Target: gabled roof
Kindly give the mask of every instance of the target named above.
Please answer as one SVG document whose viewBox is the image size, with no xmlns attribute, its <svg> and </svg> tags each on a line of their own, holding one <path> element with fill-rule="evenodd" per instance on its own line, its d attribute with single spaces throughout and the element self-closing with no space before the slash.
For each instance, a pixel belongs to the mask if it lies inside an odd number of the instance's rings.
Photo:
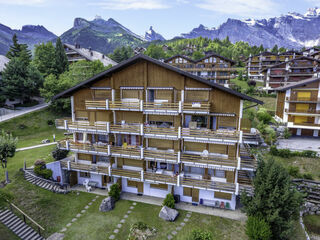
<svg viewBox="0 0 320 240">
<path fill-rule="evenodd" d="M 298 57 L 287 61 L 288 62 L 284 62 L 277 64 L 276 64 L 268 68 L 263 69 L 262 72 L 264 72 L 268 70 L 269 68 L 273 68 L 279 66 L 283 64 L 285 64 L 289 62 L 292 62 L 298 60 L 304 59 L 312 61 L 316 61 L 320 63 L 320 59 L 311 58 L 306 56 L 300 56 L 302 57 Z"/>
<path fill-rule="evenodd" d="M 320 80 L 320 78 L 316 77 L 311 77 L 313 78 L 309 78 L 296 83 L 294 83 L 281 87 L 276 88 L 273 90 L 278 91 L 284 91 L 289 89 L 303 86 L 307 84 L 315 82 Z"/>
<path fill-rule="evenodd" d="M 175 55 L 171 57 L 164 60 L 165 64 L 166 63 L 171 60 L 178 57 L 182 58 L 190 62 L 195 63 L 197 62 L 188 57 L 180 54 L 176 54 L 178 55 Z"/>
<path fill-rule="evenodd" d="M 282 55 L 291 55 L 295 54 L 298 55 L 302 55 L 302 53 L 297 51 L 291 50 L 287 51 L 279 54 L 279 56 Z"/>
<path fill-rule="evenodd" d="M 318 47 L 311 47 L 306 49 L 300 52 L 302 53 L 308 51 L 312 49 L 314 49 L 318 51 L 320 51 L 320 48 Z"/>
<path fill-rule="evenodd" d="M 195 62 L 199 62 L 210 57 L 217 57 L 225 60 L 226 61 L 232 62 L 231 63 L 232 65 L 236 63 L 232 60 L 222 56 L 215 53 L 210 53 L 212 54 L 207 55 L 202 58 L 201 58 Z"/>
<path fill-rule="evenodd" d="M 113 66 L 117 64 L 117 63 L 108 57 L 101 53 L 93 50 L 91 50 L 84 48 L 75 48 L 77 47 L 70 44 L 64 43 L 64 46 L 69 48 L 76 52 L 80 55 L 82 56 L 89 61 L 93 61 L 98 60 L 102 62 L 104 66 L 107 66 L 111 64 Z"/>
<path fill-rule="evenodd" d="M 261 101 L 246 95 L 225 87 L 216 83 L 212 83 L 207 80 L 184 71 L 170 65 L 154 59 L 142 54 L 140 54 L 131 58 L 116 65 L 111 68 L 96 75 L 89 79 L 84 81 L 73 87 L 60 93 L 53 97 L 53 100 L 63 97 L 71 96 L 74 92 L 82 88 L 88 87 L 97 81 L 103 79 L 103 78 L 123 69 L 138 62 L 143 60 L 157 65 L 166 69 L 170 70 L 179 74 L 190 78 L 194 80 L 208 85 L 220 90 L 236 96 L 242 99 L 254 102 L 260 104 L 264 103 Z"/>
<path fill-rule="evenodd" d="M 258 54 L 253 55 L 245 59 L 246 62 L 250 57 L 262 56 L 260 55 L 265 56 L 274 55 L 278 56 L 278 54 L 267 51 L 263 51 L 265 52 L 262 52 Z"/>
</svg>

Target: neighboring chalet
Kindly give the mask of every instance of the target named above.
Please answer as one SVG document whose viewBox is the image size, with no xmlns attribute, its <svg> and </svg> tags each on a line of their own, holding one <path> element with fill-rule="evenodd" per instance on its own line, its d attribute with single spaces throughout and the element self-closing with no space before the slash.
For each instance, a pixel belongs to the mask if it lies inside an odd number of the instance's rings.
<svg viewBox="0 0 320 240">
<path fill-rule="evenodd" d="M 137 47 L 135 48 L 134 49 L 134 54 L 137 55 L 144 53 L 147 49 L 143 47 Z"/>
<path fill-rule="evenodd" d="M 301 53 L 293 51 L 289 51 L 280 54 L 276 54 L 271 52 L 263 52 L 259 54 L 252 56 L 250 55 L 246 60 L 246 66 L 249 80 L 253 80 L 263 82 L 264 79 L 263 70 L 272 66 L 276 64 L 283 63 L 283 62 L 288 61 L 302 55 Z"/>
<path fill-rule="evenodd" d="M 235 62 L 227 58 L 220 56 L 216 54 L 210 54 L 200 59 L 195 61 L 185 56 L 181 55 L 176 55 L 172 57 L 165 60 L 164 62 L 183 70 L 192 74 L 206 79 L 211 82 L 220 84 L 226 87 L 229 87 L 229 82 L 231 78 L 231 73 L 236 69 L 231 67 L 235 64 Z"/>
<path fill-rule="evenodd" d="M 265 79 L 264 78 L 265 83 L 264 85 L 266 90 L 271 91 L 275 88 L 288 85 L 289 84 L 296 83 L 301 81 L 312 77 L 320 71 L 320 60 L 303 56 L 278 64 L 274 65 L 273 66 L 262 71 L 264 73 Z"/>
<path fill-rule="evenodd" d="M 111 65 L 113 66 L 117 64 L 117 63 L 102 53 L 95 51 L 91 49 L 81 48 L 79 44 L 73 45 L 64 43 L 64 47 L 69 63 L 77 62 L 78 61 L 82 60 L 93 61 L 98 60 L 103 63 L 104 66 L 108 66 Z"/>
<path fill-rule="evenodd" d="M 311 56 L 315 54 L 315 53 L 319 53 L 320 52 L 320 48 L 316 47 L 313 47 L 306 49 L 302 51 L 301 50 L 301 54 L 303 54 L 303 56 Z"/>
<path fill-rule="evenodd" d="M 0 81 L 2 78 L 2 73 L 4 70 L 6 66 L 6 64 L 11 60 L 9 59 L 5 56 L 4 55 L 0 55 Z"/>
<path fill-rule="evenodd" d="M 242 131 L 243 104 L 245 100 L 259 104 L 263 102 L 193 75 L 164 63 L 143 55 L 137 55 L 59 94 L 53 98 L 71 97 L 72 118 L 56 120 L 56 127 L 72 132 L 74 137 L 59 142 L 59 147 L 74 152 L 74 159 L 69 158 L 47 165 L 54 171 L 53 177 L 71 185 L 82 184 L 85 180 L 92 186 L 107 189 L 114 183 L 119 183 L 122 191 L 137 194 L 165 198 L 166 194 L 171 193 L 180 201 L 232 209 L 236 208 L 236 198 L 243 189 L 252 191 L 251 183 L 257 160 L 248 152 L 248 141 Z"/>
<path fill-rule="evenodd" d="M 287 126 L 292 133 L 293 134 L 299 136 L 308 136 L 319 137 L 320 123 L 320 78 L 310 78 L 299 82 L 275 89 L 277 92 L 277 96 L 276 119 L 281 122 L 286 123 Z"/>
</svg>

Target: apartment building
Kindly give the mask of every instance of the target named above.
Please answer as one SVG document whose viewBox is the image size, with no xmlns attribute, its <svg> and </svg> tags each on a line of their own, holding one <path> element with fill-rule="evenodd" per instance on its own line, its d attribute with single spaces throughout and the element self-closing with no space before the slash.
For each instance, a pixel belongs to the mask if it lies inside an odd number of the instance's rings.
<svg viewBox="0 0 320 240">
<path fill-rule="evenodd" d="M 206 79 L 211 82 L 220 84 L 228 88 L 230 80 L 232 76 L 231 73 L 237 71 L 231 66 L 234 66 L 235 62 L 231 60 L 213 53 L 195 61 L 185 56 L 181 55 L 176 55 L 172 57 L 165 60 L 164 62 L 171 65 L 181 69 L 192 74 Z"/>
<path fill-rule="evenodd" d="M 243 102 L 248 101 L 263 105 L 263 102 L 227 88 L 143 55 L 137 55 L 125 61 L 59 94 L 54 98 L 71 97 L 72 119 L 56 119 L 56 126 L 73 134 L 72 138 L 59 142 L 59 147 L 74 152 L 74 158 L 55 162 L 53 168 L 53 177 L 71 185 L 81 184 L 86 180 L 96 187 L 108 189 L 113 183 L 119 183 L 121 191 L 163 198 L 170 192 L 181 201 L 197 204 L 202 204 L 231 209 L 235 209 L 237 197 L 243 189 L 252 191 L 251 181 L 256 167 L 256 159 L 248 151 L 248 143 L 241 129 Z"/>
<path fill-rule="evenodd" d="M 320 48 L 316 47 L 310 47 L 312 48 L 308 48 L 302 51 L 301 50 L 301 54 L 303 54 L 303 56 L 312 56 L 312 55 L 320 52 Z"/>
<path fill-rule="evenodd" d="M 278 54 L 270 52 L 261 52 L 260 54 L 254 55 L 250 55 L 246 60 L 246 67 L 249 79 L 252 80 L 263 82 L 264 80 L 264 75 L 263 70 L 268 68 L 274 65 L 282 63 L 286 61 L 288 61 L 302 55 L 303 54 L 298 52 L 292 51 L 288 51 L 283 53 Z"/>
<path fill-rule="evenodd" d="M 102 53 L 95 51 L 91 49 L 82 48 L 79 44 L 74 45 L 76 46 L 70 44 L 64 43 L 64 47 L 68 60 L 68 61 L 71 65 L 74 62 L 81 61 L 79 60 L 93 61 L 98 60 L 103 63 L 104 66 L 108 66 L 111 65 L 113 66 L 117 64 L 117 63 Z"/>
<path fill-rule="evenodd" d="M 263 70 L 264 75 L 265 87 L 266 90 L 272 90 L 276 88 L 290 84 L 299 82 L 306 79 L 311 78 L 312 76 L 320 71 L 320 60 L 313 58 L 302 56 L 303 57 L 298 57 L 288 61 L 278 64 L 272 66 Z"/>
<path fill-rule="evenodd" d="M 280 122 L 286 123 L 287 126 L 293 135 L 302 136 L 308 136 L 319 137 L 320 123 L 320 78 L 311 78 L 295 83 L 274 89 L 277 91 L 276 119 Z"/>
</svg>

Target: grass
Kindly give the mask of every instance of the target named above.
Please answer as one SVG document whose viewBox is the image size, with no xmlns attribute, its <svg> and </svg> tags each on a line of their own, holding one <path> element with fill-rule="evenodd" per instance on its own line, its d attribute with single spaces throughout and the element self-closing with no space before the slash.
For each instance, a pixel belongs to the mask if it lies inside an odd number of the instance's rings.
<svg viewBox="0 0 320 240">
<path fill-rule="evenodd" d="M 15 240 L 19 240 L 19 238 L 4 225 L 1 222 L 0 225 L 0 239 Z"/>
<path fill-rule="evenodd" d="M 11 132 L 14 136 L 18 138 L 17 148 L 26 147 L 41 144 L 41 140 L 46 139 L 53 141 L 53 134 L 55 134 L 57 140 L 64 139 L 63 130 L 57 130 L 54 124 L 52 125 L 48 125 L 47 121 L 51 119 L 54 123 L 54 120 L 60 117 L 46 109 L 44 110 L 38 111 L 21 116 L 2 123 L 0 123 L 0 130 L 5 129 L 3 130 Z"/>
<path fill-rule="evenodd" d="M 253 97 L 264 102 L 264 106 L 263 104 L 262 107 L 268 109 L 266 110 L 270 111 L 274 112 L 276 108 L 276 98 L 272 97 L 263 97 L 255 96 Z"/>
<path fill-rule="evenodd" d="M 306 228 L 309 234 L 310 233 L 320 235 L 320 216 L 318 215 L 307 215 L 309 216 L 305 216 L 303 220 Z"/>
<path fill-rule="evenodd" d="M 242 88 L 241 89 L 245 90 L 249 88 L 249 87 L 246 81 L 244 80 L 242 80 L 242 81 L 237 78 L 233 79 L 231 79 L 230 82 L 233 83 L 238 86 Z"/>
</svg>

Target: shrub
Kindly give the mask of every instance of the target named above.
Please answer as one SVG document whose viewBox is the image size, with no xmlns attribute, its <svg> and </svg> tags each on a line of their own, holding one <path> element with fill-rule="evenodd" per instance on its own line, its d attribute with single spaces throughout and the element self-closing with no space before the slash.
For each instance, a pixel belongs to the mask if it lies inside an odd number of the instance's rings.
<svg viewBox="0 0 320 240">
<path fill-rule="evenodd" d="M 272 235 L 269 224 L 262 219 L 257 217 L 249 216 L 247 221 L 246 224 L 246 234 L 249 238 L 251 240 L 267 240 L 271 239 L 271 235 Z"/>
<path fill-rule="evenodd" d="M 295 178 L 301 178 L 301 176 L 300 172 L 299 167 L 295 166 L 290 166 L 289 165 L 288 170 L 289 175 Z"/>
<path fill-rule="evenodd" d="M 274 156 L 277 156 L 278 154 L 278 150 L 276 146 L 274 145 L 273 144 L 270 148 L 270 154 Z"/>
<path fill-rule="evenodd" d="M 51 179 L 52 177 L 52 170 L 50 169 L 43 169 L 41 172 L 41 176 L 46 179 Z"/>
<path fill-rule="evenodd" d="M 165 196 L 167 197 L 163 200 L 163 204 L 161 205 L 166 206 L 173 209 L 175 208 L 175 203 L 174 196 L 170 193 L 169 193 Z"/>
<path fill-rule="evenodd" d="M 64 150 L 57 148 L 55 148 L 52 152 L 52 156 L 56 161 L 66 158 L 69 152 L 68 150 Z"/>
<path fill-rule="evenodd" d="M 127 239 L 130 240 L 135 240 L 148 239 L 152 239 L 156 232 L 156 229 L 148 226 L 148 225 L 142 222 L 136 222 L 138 223 L 134 223 L 130 228 L 130 232 L 129 235 Z"/>
<path fill-rule="evenodd" d="M 40 165 L 38 166 L 42 166 L 45 165 L 45 161 L 44 161 L 40 159 L 39 159 L 35 161 L 34 165 L 36 166 Z"/>
<path fill-rule="evenodd" d="M 278 149 L 278 156 L 282 157 L 283 158 L 289 158 L 291 155 L 291 151 L 288 149 Z"/>
<path fill-rule="evenodd" d="M 52 177 L 52 170 L 50 169 L 46 169 L 45 162 L 41 160 L 37 160 L 35 163 L 34 169 L 34 173 L 37 175 L 42 177 L 46 179 L 51 179 Z"/>
<path fill-rule="evenodd" d="M 189 240 L 213 240 L 213 236 L 211 232 L 198 229 L 194 229 L 193 231 L 192 229 L 191 238 L 190 236 Z"/>
<path fill-rule="evenodd" d="M 285 128 L 283 135 L 284 138 L 286 139 L 290 138 L 292 134 L 291 133 L 288 128 Z"/>
<path fill-rule="evenodd" d="M 50 127 L 51 126 L 54 124 L 54 121 L 50 119 L 48 121 L 47 119 L 47 123 Z"/>
<path fill-rule="evenodd" d="M 304 173 L 302 176 L 303 178 L 309 180 L 313 180 L 313 175 L 310 173 Z"/>
<path fill-rule="evenodd" d="M 267 111 L 265 108 L 260 108 L 257 113 L 257 117 L 259 121 L 264 122 L 262 123 L 267 124 L 271 121 L 272 117 Z"/>
<path fill-rule="evenodd" d="M 256 81 L 252 80 L 251 79 L 248 83 L 249 86 L 251 87 L 251 86 L 255 87 L 256 85 Z"/>
<path fill-rule="evenodd" d="M 244 92 L 248 95 L 253 95 L 255 93 L 255 89 L 254 86 L 249 86 L 249 88 Z"/>
<path fill-rule="evenodd" d="M 317 158 L 317 152 L 309 150 L 305 150 L 301 152 L 302 156 L 304 157 L 313 158 Z"/>
<path fill-rule="evenodd" d="M 109 193 L 108 193 L 110 197 L 114 198 L 115 201 L 118 201 L 120 198 L 120 187 L 118 183 L 114 183 L 116 184 L 111 185 Z"/>
</svg>

